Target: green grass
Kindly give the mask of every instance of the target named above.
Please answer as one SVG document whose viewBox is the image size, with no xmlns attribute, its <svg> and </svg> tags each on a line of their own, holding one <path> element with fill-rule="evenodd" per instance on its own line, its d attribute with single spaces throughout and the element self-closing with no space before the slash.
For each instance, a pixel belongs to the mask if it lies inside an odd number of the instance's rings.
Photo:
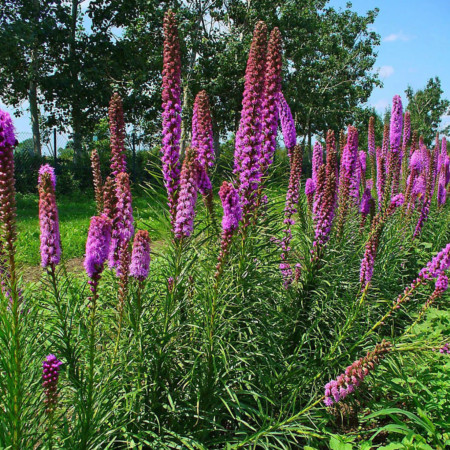
<svg viewBox="0 0 450 450">
<path fill-rule="evenodd" d="M 83 257 L 90 218 L 97 213 L 93 195 L 87 193 L 69 195 L 58 195 L 57 199 L 60 224 L 60 229 L 64 261 Z M 38 266 L 40 262 L 40 243 L 38 209 L 39 199 L 38 194 L 28 194 L 24 195 L 18 194 L 17 199 L 17 261 L 20 266 Z M 167 231 L 160 225 L 161 221 L 155 218 L 155 206 L 151 196 L 141 193 L 133 193 L 133 208 L 137 228 L 144 227 L 151 231 L 152 240 L 159 240 Z"/>
</svg>

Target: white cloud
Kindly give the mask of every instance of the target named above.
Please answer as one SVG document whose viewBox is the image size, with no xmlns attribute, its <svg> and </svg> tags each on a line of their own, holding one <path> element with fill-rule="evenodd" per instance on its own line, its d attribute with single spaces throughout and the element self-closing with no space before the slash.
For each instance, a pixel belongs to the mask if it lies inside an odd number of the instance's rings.
<svg viewBox="0 0 450 450">
<path fill-rule="evenodd" d="M 379 100 L 373 104 L 374 108 L 379 111 L 383 111 L 389 106 L 390 102 L 386 99 L 381 99 Z"/>
<path fill-rule="evenodd" d="M 412 38 L 413 40 L 413 36 L 407 35 L 401 31 L 397 33 L 393 33 L 387 36 L 382 40 L 385 42 L 390 42 L 401 41 L 406 42 L 411 40 Z"/>
<path fill-rule="evenodd" d="M 387 66 L 382 66 L 378 68 L 378 73 L 381 78 L 387 78 L 394 74 L 394 68 L 391 66 L 385 65 Z"/>
</svg>

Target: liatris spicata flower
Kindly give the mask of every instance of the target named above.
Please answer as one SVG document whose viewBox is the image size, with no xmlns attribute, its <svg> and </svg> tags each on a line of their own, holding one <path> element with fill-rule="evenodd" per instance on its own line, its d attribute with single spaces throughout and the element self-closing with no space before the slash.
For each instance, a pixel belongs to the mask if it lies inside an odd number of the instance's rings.
<svg viewBox="0 0 450 450">
<path fill-rule="evenodd" d="M 212 167 L 214 163 L 214 151 L 213 140 L 212 123 L 208 97 L 207 93 L 203 90 L 198 93 L 195 100 L 194 105 L 192 121 L 192 134 L 191 147 L 196 150 L 197 158 L 201 171 L 205 173 L 199 177 L 199 183 L 198 188 L 202 195 L 206 195 L 211 189 L 211 183 L 207 174 L 208 167 Z"/>
<path fill-rule="evenodd" d="M 444 163 L 441 168 L 439 175 L 438 183 L 437 202 L 438 206 L 441 207 L 445 204 L 447 192 L 446 191 L 447 165 Z M 448 159 L 448 157 L 446 154 L 446 158 Z"/>
<path fill-rule="evenodd" d="M 98 153 L 96 149 L 94 149 L 91 154 L 91 165 L 93 177 L 93 181 L 95 197 L 97 209 L 98 214 L 101 214 L 103 210 L 103 186 L 101 172 L 100 163 L 100 159 Z"/>
<path fill-rule="evenodd" d="M 450 268 L 450 242 L 419 272 L 419 276 L 408 286 L 404 290 L 402 294 L 400 294 L 394 302 L 390 310 L 372 327 L 372 331 L 385 322 L 385 320 L 389 317 L 405 303 L 409 300 L 412 294 L 420 285 L 425 284 L 431 279 L 438 279 L 437 287 L 438 289 L 446 287 L 446 282 L 445 278 L 440 276 L 445 275 L 444 272 Z"/>
<path fill-rule="evenodd" d="M 123 106 L 121 97 L 118 93 L 114 93 L 110 100 L 109 111 L 109 125 L 110 131 L 111 153 L 111 168 L 113 176 L 126 171 L 125 144 L 124 146 L 125 134 L 125 126 L 123 114 Z"/>
<path fill-rule="evenodd" d="M 270 35 L 267 50 L 267 55 L 262 113 L 263 131 L 263 140 L 261 164 L 262 173 L 265 174 L 268 168 L 273 163 L 273 157 L 276 147 L 276 143 L 279 114 L 277 105 L 281 89 L 281 72 L 282 66 L 281 43 L 281 35 L 278 28 L 274 28 Z"/>
<path fill-rule="evenodd" d="M 375 141 L 375 119 L 372 115 L 369 120 L 368 137 L 368 150 L 371 173 L 372 180 L 376 180 L 376 174 L 377 176 L 376 169 L 377 171 L 376 164 L 376 159 L 377 157 Z M 372 196 L 375 197 L 376 193 L 375 184 L 372 190 Z"/>
<path fill-rule="evenodd" d="M 372 198 L 370 188 L 366 188 L 363 193 L 361 201 L 359 210 L 361 214 L 361 218 L 360 227 L 361 231 L 363 229 L 366 221 L 367 215 L 369 214 L 370 210 L 370 206 Z"/>
<path fill-rule="evenodd" d="M 40 240 L 41 264 L 43 268 L 50 266 L 52 268 L 60 262 L 61 252 L 61 245 L 58 213 L 55 194 L 56 176 L 53 168 L 47 164 L 42 166 L 39 171 L 39 208 Z"/>
<path fill-rule="evenodd" d="M 10 116 L 7 112 L 0 110 L 0 212 L 1 234 L 1 239 L 9 258 L 9 269 L 13 283 L 15 280 L 15 265 L 14 260 L 16 233 L 16 224 L 15 226 L 16 214 L 15 185 L 13 149 L 17 145 L 17 141 L 15 137 L 14 127 Z"/>
<path fill-rule="evenodd" d="M 302 165 L 302 150 L 300 146 L 296 145 L 291 149 L 291 164 L 289 184 L 286 199 L 284 213 L 284 224 L 285 226 L 283 239 L 281 243 L 282 250 L 280 268 L 283 276 L 285 288 L 288 288 L 292 281 L 292 272 L 289 261 L 290 243 L 292 236 L 291 228 L 296 223 L 293 217 L 297 211 L 297 205 L 299 200 Z"/>
<path fill-rule="evenodd" d="M 266 25 L 261 21 L 256 24 L 248 60 L 245 77 L 245 82 L 240 123 L 236 138 L 234 165 L 234 172 L 238 177 L 239 194 L 243 206 L 244 226 L 248 225 L 250 220 L 249 215 L 255 206 L 255 201 L 262 175 L 261 171 L 262 145 L 262 110 L 264 83 L 264 72 L 266 59 L 267 31 Z"/>
<path fill-rule="evenodd" d="M 231 183 L 224 181 L 219 191 L 219 196 L 221 200 L 223 209 L 222 227 L 221 246 L 216 267 L 215 278 L 218 279 L 223 269 L 223 265 L 229 250 L 233 234 L 239 228 L 239 223 L 242 219 L 242 211 L 238 191 L 233 187 Z"/>
<path fill-rule="evenodd" d="M 115 194 L 116 202 L 113 216 L 111 244 L 108 258 L 110 268 L 116 268 L 116 272 L 118 276 L 128 272 L 127 268 L 121 267 L 120 260 L 124 251 L 128 251 L 128 245 L 134 233 L 132 201 L 129 181 L 129 177 L 127 173 L 119 173 L 116 178 Z"/>
<path fill-rule="evenodd" d="M 388 189 L 391 189 L 393 196 L 398 192 L 400 173 L 401 149 L 401 142 L 403 123 L 403 113 L 402 104 L 400 96 L 396 95 L 393 100 L 390 123 L 390 151 L 388 161 Z M 386 197 L 389 195 L 387 192 Z"/>
<path fill-rule="evenodd" d="M 359 151 L 358 156 L 359 156 L 359 160 L 360 178 L 362 183 L 362 187 L 365 188 L 365 179 L 367 167 L 367 157 L 365 151 Z"/>
<path fill-rule="evenodd" d="M 344 149 L 346 144 L 347 138 L 347 134 L 346 134 L 344 129 L 341 129 L 339 135 L 339 147 L 338 156 L 342 157 Z"/>
<path fill-rule="evenodd" d="M 313 211 L 314 195 L 316 188 L 315 184 L 311 177 L 306 180 L 305 187 L 305 194 L 307 198 L 308 204 L 308 206 L 311 212 Z"/>
<path fill-rule="evenodd" d="M 91 218 L 86 245 L 86 253 L 84 262 L 84 266 L 87 274 L 91 279 L 96 279 L 101 273 L 103 271 L 104 265 L 108 257 L 109 249 L 111 240 L 112 226 L 112 221 L 104 214 L 99 216 L 95 216 Z"/>
<path fill-rule="evenodd" d="M 103 189 L 103 213 L 112 220 L 114 218 L 114 214 L 115 208 L 117 202 L 115 188 L 115 179 L 109 175 L 106 180 Z"/>
<path fill-rule="evenodd" d="M 176 207 L 176 217 L 174 225 L 174 233 L 176 238 L 180 239 L 189 237 L 192 234 L 195 214 L 195 207 L 197 199 L 199 166 L 196 155 L 196 150 L 192 148 L 186 149 L 186 156 L 183 165 L 181 175 L 180 190 L 178 198 L 178 203 Z"/>
<path fill-rule="evenodd" d="M 360 275 L 361 289 L 364 290 L 371 280 L 373 276 L 374 267 L 380 238 L 387 220 L 393 214 L 397 208 L 403 204 L 404 200 L 403 194 L 400 193 L 393 197 L 390 205 L 384 213 L 380 212 L 377 214 L 373 220 L 371 232 L 368 240 L 365 246 L 365 251 L 364 256 L 361 262 Z"/>
<path fill-rule="evenodd" d="M 442 273 L 450 268 L 450 242 L 442 250 L 420 271 L 419 276 L 425 280 L 433 278 L 438 278 Z"/>
<path fill-rule="evenodd" d="M 447 342 L 444 346 L 439 349 L 439 352 L 442 354 L 450 354 L 450 344 L 448 343 Z"/>
<path fill-rule="evenodd" d="M 339 239 L 342 234 L 345 221 L 347 217 L 349 206 L 349 197 L 352 180 L 354 176 L 357 165 L 358 155 L 358 132 L 355 127 L 349 126 L 347 136 L 347 143 L 343 150 L 341 160 L 341 166 L 339 182 L 339 202 L 337 230 L 337 235 Z"/>
<path fill-rule="evenodd" d="M 387 123 L 384 124 L 383 133 L 382 146 L 381 148 L 383 156 L 386 158 L 388 157 L 389 141 L 389 124 Z"/>
<path fill-rule="evenodd" d="M 437 164 L 435 163 L 435 159 L 438 155 L 434 152 L 432 152 L 427 163 L 426 182 L 426 191 L 423 200 L 422 207 L 419 218 L 414 231 L 412 239 L 414 240 L 420 234 L 424 224 L 427 221 L 432 197 L 434 192 L 435 180 L 435 172 Z"/>
<path fill-rule="evenodd" d="M 181 60 L 177 25 L 174 13 L 170 10 L 165 14 L 164 21 L 164 57 L 162 79 L 162 106 L 163 110 L 162 117 L 162 166 L 164 182 L 168 195 L 168 203 L 172 228 L 174 225 L 176 212 L 177 196 L 180 179 L 180 166 L 179 159 L 181 128 Z"/>
<path fill-rule="evenodd" d="M 327 159 L 325 167 L 320 169 L 318 178 L 320 187 L 319 186 L 320 196 L 316 199 L 314 220 L 315 224 L 315 240 L 313 244 L 313 253 L 316 259 L 320 257 L 320 253 L 325 244 L 328 242 L 334 217 L 336 204 L 337 176 L 336 178 L 337 168 L 337 156 L 334 132 L 330 129 L 327 134 L 326 142 L 327 146 Z"/>
<path fill-rule="evenodd" d="M 378 147 L 376 151 L 377 169 L 376 183 L 378 202 L 379 209 L 380 211 L 384 200 L 384 195 L 386 179 L 386 160 L 383 154 L 382 149 Z"/>
<path fill-rule="evenodd" d="M 402 158 L 406 158 L 407 156 L 407 145 L 410 139 L 411 135 L 411 129 L 410 112 L 406 110 L 404 117 L 403 131 L 402 150 Z"/>
<path fill-rule="evenodd" d="M 44 389 L 45 397 L 46 397 L 44 401 L 46 408 L 46 413 L 50 415 L 54 412 L 57 402 L 58 395 L 57 390 L 59 377 L 60 367 L 63 363 L 57 359 L 55 355 L 51 354 L 46 357 L 43 363 L 43 382 L 42 384 Z"/>
<path fill-rule="evenodd" d="M 420 321 L 427 311 L 431 305 L 445 293 L 448 288 L 448 283 L 449 281 L 447 276 L 443 271 L 436 280 L 435 287 L 434 291 L 423 306 L 414 324 Z M 410 329 L 413 327 L 411 325 Z"/>
<path fill-rule="evenodd" d="M 279 97 L 279 101 L 278 105 L 280 121 L 283 136 L 284 144 L 287 150 L 289 157 L 291 157 L 292 150 L 296 144 L 296 132 L 295 125 L 290 108 L 286 101 L 282 92 L 280 92 Z"/>
<path fill-rule="evenodd" d="M 142 282 L 148 277 L 150 264 L 151 260 L 150 253 L 150 238 L 149 234 L 147 230 L 139 230 L 136 234 L 134 238 L 131 260 L 129 271 L 130 276 Z"/>
<path fill-rule="evenodd" d="M 349 394 L 353 393 L 355 390 L 365 378 L 388 352 L 392 350 L 392 344 L 384 339 L 382 342 L 376 345 L 374 350 L 367 353 L 366 356 L 356 361 L 351 365 L 346 368 L 345 372 L 340 375 L 334 380 L 331 381 L 325 385 L 325 397 L 324 402 L 326 406 L 330 406 L 344 399 Z"/>
<path fill-rule="evenodd" d="M 313 148 L 312 161 L 312 182 L 313 180 L 315 186 L 317 187 L 318 183 L 317 182 L 317 178 L 318 172 L 320 168 L 324 163 L 323 162 L 323 148 L 320 142 L 316 141 Z"/>
</svg>

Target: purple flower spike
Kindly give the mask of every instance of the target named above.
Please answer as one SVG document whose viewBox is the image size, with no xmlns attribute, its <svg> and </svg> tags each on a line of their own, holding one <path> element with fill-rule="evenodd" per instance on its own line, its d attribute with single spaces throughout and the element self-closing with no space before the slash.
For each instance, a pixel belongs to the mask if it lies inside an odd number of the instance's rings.
<svg viewBox="0 0 450 450">
<path fill-rule="evenodd" d="M 141 282 L 145 280 L 148 276 L 151 259 L 150 254 L 150 239 L 149 234 L 147 230 L 139 230 L 136 234 L 134 238 L 132 254 L 131 258 L 131 262 L 129 270 L 130 276 L 135 278 Z"/>
<path fill-rule="evenodd" d="M 126 249 L 134 233 L 133 216 L 132 201 L 129 181 L 129 177 L 127 173 L 120 173 L 116 178 L 115 194 L 116 200 L 112 226 L 112 234 L 109 255 L 109 264 L 110 268 L 116 268 L 117 275 L 120 276 L 120 262 L 122 251 Z"/>
<path fill-rule="evenodd" d="M 43 381 L 42 385 L 43 385 L 45 395 L 45 399 L 46 413 L 51 414 L 53 413 L 57 404 L 57 399 L 58 395 L 57 390 L 59 377 L 60 367 L 63 363 L 57 359 L 55 355 L 51 354 L 46 357 L 43 363 L 43 372 L 42 377 Z"/>
<path fill-rule="evenodd" d="M 225 231 L 233 231 L 237 229 L 242 218 L 242 212 L 238 193 L 231 183 L 224 181 L 219 191 L 219 196 L 221 200 L 224 212 L 222 220 L 222 229 Z"/>
<path fill-rule="evenodd" d="M 325 392 L 324 404 L 328 407 L 342 400 L 349 394 L 353 393 L 358 386 L 363 382 L 365 378 L 392 348 L 392 344 L 390 342 L 383 340 L 382 342 L 376 345 L 374 350 L 367 353 L 365 357 L 361 358 L 346 368 L 345 372 L 340 375 L 335 379 L 326 384 L 324 388 Z"/>
<path fill-rule="evenodd" d="M 280 120 L 284 143 L 284 144 L 287 149 L 290 157 L 292 150 L 296 144 L 296 132 L 295 125 L 290 108 L 285 99 L 282 93 L 280 91 L 279 100 L 279 104 L 278 104 Z"/>
<path fill-rule="evenodd" d="M 262 114 L 264 141 L 263 139 L 261 167 L 264 175 L 273 161 L 273 157 L 276 147 L 276 142 L 279 114 L 277 106 L 281 89 L 281 72 L 282 66 L 281 43 L 281 35 L 278 28 L 274 28 L 271 33 L 268 44 L 264 91 Z"/>
<path fill-rule="evenodd" d="M 84 263 L 85 270 L 88 276 L 93 279 L 100 275 L 103 270 L 104 264 L 108 257 L 109 250 L 111 239 L 112 221 L 105 215 L 91 217 L 91 219 L 86 246 L 86 253 Z"/>
<path fill-rule="evenodd" d="M 183 165 L 181 176 L 180 192 L 176 209 L 176 217 L 174 227 L 174 233 L 176 238 L 180 239 L 189 237 L 192 233 L 193 229 L 195 213 L 195 207 L 197 198 L 199 175 L 199 165 L 197 161 L 196 150 L 190 147 L 186 152 L 186 156 Z"/>
<path fill-rule="evenodd" d="M 162 134 L 163 138 L 161 151 L 162 155 L 163 177 L 168 196 L 168 203 L 172 227 L 174 225 L 176 209 L 178 190 L 180 179 L 180 166 L 179 159 L 181 128 L 181 59 L 177 25 L 174 13 L 170 9 L 166 14 L 164 20 L 164 55 L 162 79 L 162 106 L 163 110 L 162 117 Z"/>
<path fill-rule="evenodd" d="M 255 207 L 255 202 L 262 177 L 261 166 L 263 136 L 262 131 L 262 112 L 267 40 L 267 28 L 263 21 L 256 24 L 246 69 L 245 82 L 240 123 L 236 137 L 234 167 L 234 172 L 238 178 L 239 193 L 243 207 L 244 225 L 249 225 L 249 214 Z"/>
<path fill-rule="evenodd" d="M 366 188 L 363 193 L 360 205 L 360 213 L 367 216 L 369 214 L 370 208 L 370 200 L 372 199 L 371 192 L 369 188 Z"/>
<path fill-rule="evenodd" d="M 315 186 L 319 185 L 318 184 L 317 179 L 318 172 L 320 168 L 324 163 L 323 162 L 323 148 L 320 142 L 316 141 L 313 148 L 312 163 L 312 182 L 313 180 Z"/>
<path fill-rule="evenodd" d="M 114 93 L 110 100 L 109 113 L 110 143 L 111 141 L 111 168 L 113 176 L 126 171 L 125 142 L 125 125 L 123 111 L 122 99 L 118 93 Z"/>
<path fill-rule="evenodd" d="M 221 200 L 223 209 L 222 228 L 221 245 L 215 274 L 216 280 L 222 272 L 225 259 L 228 254 L 232 240 L 232 236 L 239 226 L 239 223 L 242 219 L 242 211 L 238 192 L 231 183 L 224 181 L 219 191 L 219 196 Z"/>
<path fill-rule="evenodd" d="M 41 262 L 42 267 L 55 266 L 60 262 L 61 252 L 61 244 L 58 213 L 55 194 L 56 176 L 53 168 L 47 164 L 41 167 L 39 171 L 39 208 L 40 240 Z"/>
</svg>

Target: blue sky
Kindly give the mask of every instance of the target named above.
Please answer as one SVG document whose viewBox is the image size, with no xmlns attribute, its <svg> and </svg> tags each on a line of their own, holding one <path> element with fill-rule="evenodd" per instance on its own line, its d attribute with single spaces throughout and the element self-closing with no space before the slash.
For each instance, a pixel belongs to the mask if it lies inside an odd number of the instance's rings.
<svg viewBox="0 0 450 450">
<path fill-rule="evenodd" d="M 390 103 L 394 95 L 399 94 L 406 105 L 405 90 L 409 84 L 414 90 L 424 87 L 431 77 L 438 76 L 446 98 L 450 98 L 450 60 L 449 56 L 450 42 L 450 0 L 353 0 L 351 8 L 361 14 L 378 6 L 380 10 L 373 27 L 381 37 L 381 44 L 378 48 L 378 55 L 376 65 L 384 86 L 373 91 L 369 103 L 377 108 L 378 112 L 383 112 Z M 330 5 L 337 7 L 345 7 L 347 0 L 331 0 Z M 445 116 L 442 123 L 450 123 L 450 116 Z"/>
<path fill-rule="evenodd" d="M 450 40 L 450 0 L 353 0 L 352 9 L 362 14 L 373 8 L 378 7 L 380 11 L 374 25 L 375 31 L 381 35 L 381 44 L 377 50 L 378 54 L 376 67 L 384 84 L 383 88 L 374 89 L 368 104 L 375 106 L 379 112 L 383 112 L 390 103 L 394 95 L 400 94 L 406 105 L 406 100 L 404 92 L 407 86 L 411 85 L 414 90 L 424 87 L 429 78 L 436 76 L 440 77 L 445 97 L 450 98 L 450 60 L 449 56 Z M 28 112 L 26 112 L 27 103 L 22 106 L 25 112 L 23 116 L 14 120 L 17 132 L 27 132 L 31 131 Z M 347 0 L 331 0 L 330 5 L 336 7 L 345 7 Z M 443 117 L 443 123 L 450 123 L 450 116 Z M 0 107 L 4 108 L 13 114 L 12 108 L 6 108 L 0 101 Z"/>
</svg>

